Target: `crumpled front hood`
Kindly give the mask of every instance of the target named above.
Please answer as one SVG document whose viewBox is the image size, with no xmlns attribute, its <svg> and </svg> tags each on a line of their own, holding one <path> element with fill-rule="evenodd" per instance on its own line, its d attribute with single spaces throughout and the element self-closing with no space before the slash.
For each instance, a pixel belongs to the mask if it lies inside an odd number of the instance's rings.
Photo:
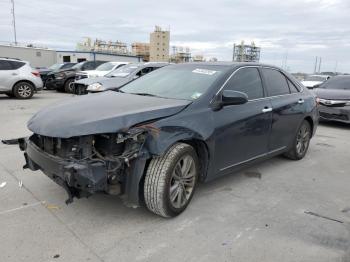
<svg viewBox="0 0 350 262">
<path fill-rule="evenodd" d="M 104 88 L 108 89 L 113 88 L 117 88 L 122 86 L 129 82 L 130 82 L 130 78 L 112 77 L 98 77 L 94 78 L 85 78 L 75 82 L 77 83 L 87 85 L 89 85 L 94 83 L 98 83 L 102 84 Z"/>
<path fill-rule="evenodd" d="M 139 123 L 150 120 L 170 116 L 179 112 L 192 102 L 190 101 L 169 99 L 136 95 L 108 91 L 96 94 L 91 94 L 83 96 L 79 96 L 68 99 L 62 103 L 45 108 L 34 115 L 28 122 L 28 128 L 34 133 L 39 134 L 44 136 L 64 138 L 101 133 L 111 133 L 126 130 L 132 126 Z"/>
<path fill-rule="evenodd" d="M 323 99 L 336 100 L 350 100 L 350 90 L 336 89 L 328 89 L 318 88 L 313 90 L 316 96 Z"/>
</svg>

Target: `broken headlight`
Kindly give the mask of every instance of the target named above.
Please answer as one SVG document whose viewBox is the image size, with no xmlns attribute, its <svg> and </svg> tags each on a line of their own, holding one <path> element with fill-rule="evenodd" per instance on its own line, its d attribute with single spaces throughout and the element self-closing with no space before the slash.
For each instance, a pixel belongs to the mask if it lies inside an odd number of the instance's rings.
<svg viewBox="0 0 350 262">
<path fill-rule="evenodd" d="M 101 83 L 94 83 L 89 85 L 88 84 L 87 91 L 94 92 L 104 91 L 105 89 Z"/>
</svg>

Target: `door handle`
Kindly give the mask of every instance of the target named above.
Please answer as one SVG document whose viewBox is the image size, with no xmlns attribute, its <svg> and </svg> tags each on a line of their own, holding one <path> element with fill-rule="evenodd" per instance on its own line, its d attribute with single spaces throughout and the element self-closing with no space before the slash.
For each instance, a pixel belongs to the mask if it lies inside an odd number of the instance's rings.
<svg viewBox="0 0 350 262">
<path fill-rule="evenodd" d="M 304 102 L 304 100 L 303 99 L 299 99 L 298 102 L 298 104 L 303 104 Z"/>
<path fill-rule="evenodd" d="M 270 107 L 266 107 L 263 109 L 262 110 L 263 113 L 272 112 L 272 108 Z"/>
</svg>

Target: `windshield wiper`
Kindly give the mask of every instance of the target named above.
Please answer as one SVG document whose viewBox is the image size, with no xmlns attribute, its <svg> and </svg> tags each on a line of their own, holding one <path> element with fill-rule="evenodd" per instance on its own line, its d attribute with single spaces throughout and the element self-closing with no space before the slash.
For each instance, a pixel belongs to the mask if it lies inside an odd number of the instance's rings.
<svg viewBox="0 0 350 262">
<path fill-rule="evenodd" d="M 158 97 L 156 95 L 148 93 L 129 93 L 131 94 L 143 96 Z"/>
</svg>

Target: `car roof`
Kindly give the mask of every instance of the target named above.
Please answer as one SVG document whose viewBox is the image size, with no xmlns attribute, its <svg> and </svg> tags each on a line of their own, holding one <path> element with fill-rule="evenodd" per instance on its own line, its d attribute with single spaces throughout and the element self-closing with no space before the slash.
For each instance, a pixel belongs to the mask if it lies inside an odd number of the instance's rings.
<svg viewBox="0 0 350 262">
<path fill-rule="evenodd" d="M 13 61 L 19 61 L 22 62 L 27 63 L 29 62 L 16 58 L 2 57 L 0 57 L 0 60 Z"/>
</svg>

